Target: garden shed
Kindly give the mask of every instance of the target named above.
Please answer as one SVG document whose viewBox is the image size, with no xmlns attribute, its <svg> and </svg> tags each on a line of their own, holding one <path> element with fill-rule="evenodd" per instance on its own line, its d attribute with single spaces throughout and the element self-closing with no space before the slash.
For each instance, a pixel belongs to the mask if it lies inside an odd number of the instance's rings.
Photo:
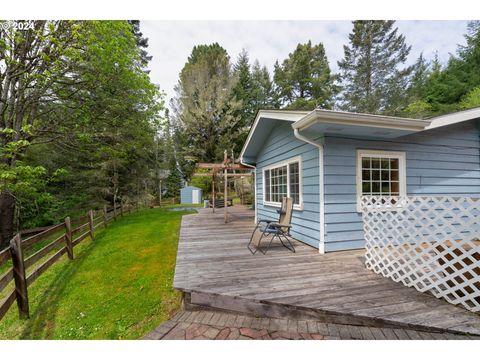
<svg viewBox="0 0 480 360">
<path fill-rule="evenodd" d="M 202 200 L 202 189 L 199 188 L 194 186 L 185 186 L 185 187 L 181 189 L 181 204 L 200 204 Z"/>
</svg>

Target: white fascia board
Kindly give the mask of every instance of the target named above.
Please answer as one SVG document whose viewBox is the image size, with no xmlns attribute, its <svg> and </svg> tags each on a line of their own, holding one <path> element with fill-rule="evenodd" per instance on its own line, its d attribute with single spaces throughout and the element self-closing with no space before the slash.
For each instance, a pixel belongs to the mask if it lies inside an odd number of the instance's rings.
<svg viewBox="0 0 480 360">
<path fill-rule="evenodd" d="M 256 117 L 240 154 L 240 160 L 242 161 L 244 153 L 247 148 L 252 137 L 261 118 L 265 118 L 295 122 L 307 115 L 309 113 L 306 111 L 299 111 L 277 110 L 258 110 Z"/>
<path fill-rule="evenodd" d="M 465 121 L 471 120 L 473 119 L 480 118 L 480 108 L 475 108 L 467 110 L 453 113 L 445 115 L 438 116 L 430 119 L 431 123 L 426 129 L 427 130 L 436 128 L 450 125 Z"/>
<path fill-rule="evenodd" d="M 347 125 L 361 126 L 370 127 L 390 129 L 407 130 L 415 132 L 425 130 L 427 126 L 429 126 L 431 120 L 424 120 L 405 118 L 377 115 L 354 113 L 319 109 L 316 109 L 311 112 L 301 119 L 296 122 L 291 126 L 295 129 L 303 130 L 318 122 Z"/>
</svg>

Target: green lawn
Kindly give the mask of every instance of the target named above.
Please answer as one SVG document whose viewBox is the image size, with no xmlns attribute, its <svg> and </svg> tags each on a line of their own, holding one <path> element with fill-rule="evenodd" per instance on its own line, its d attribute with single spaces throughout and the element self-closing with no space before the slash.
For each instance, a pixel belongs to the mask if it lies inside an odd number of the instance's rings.
<svg viewBox="0 0 480 360">
<path fill-rule="evenodd" d="M 131 214 L 110 224 L 106 230 L 99 230 L 94 241 L 87 239 L 75 248 L 75 261 L 68 261 L 66 255 L 39 278 L 29 289 L 30 319 L 23 321 L 18 319 L 16 304 L 12 306 L 8 313 L 0 322 L 0 339 L 135 339 L 141 337 L 167 319 L 179 308 L 181 300 L 180 292 L 173 290 L 172 286 L 181 216 L 187 212 L 174 212 L 161 209 L 148 209 Z"/>
</svg>

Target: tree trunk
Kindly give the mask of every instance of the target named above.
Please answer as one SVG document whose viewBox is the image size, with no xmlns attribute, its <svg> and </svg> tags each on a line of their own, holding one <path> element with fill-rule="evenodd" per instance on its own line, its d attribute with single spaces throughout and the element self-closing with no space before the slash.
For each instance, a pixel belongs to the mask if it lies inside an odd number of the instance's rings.
<svg viewBox="0 0 480 360">
<path fill-rule="evenodd" d="M 14 229 L 15 207 L 15 199 L 9 192 L 3 191 L 0 194 L 0 250 L 6 248 L 9 244 L 14 235 Z"/>
</svg>

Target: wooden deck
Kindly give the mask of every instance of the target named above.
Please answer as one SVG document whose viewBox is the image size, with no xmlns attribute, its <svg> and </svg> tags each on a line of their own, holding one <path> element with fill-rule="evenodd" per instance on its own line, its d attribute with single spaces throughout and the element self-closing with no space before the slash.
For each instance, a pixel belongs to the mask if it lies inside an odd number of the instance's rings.
<svg viewBox="0 0 480 360">
<path fill-rule="evenodd" d="M 222 210 L 213 215 L 211 209 L 199 209 L 199 214 L 183 216 L 174 281 L 174 287 L 184 292 L 188 301 L 194 304 L 267 316 L 283 316 L 295 318 L 318 319 L 341 324 L 402 327 L 430 331 L 445 331 L 456 333 L 480 334 L 480 316 L 429 295 L 401 285 L 365 269 L 363 259 L 363 250 L 337 252 L 320 255 L 317 250 L 295 241 L 296 254 L 275 243 L 266 255 L 250 253 L 246 247 L 253 228 L 253 212 L 241 206 L 229 207 L 230 223 L 224 224 Z"/>
</svg>

